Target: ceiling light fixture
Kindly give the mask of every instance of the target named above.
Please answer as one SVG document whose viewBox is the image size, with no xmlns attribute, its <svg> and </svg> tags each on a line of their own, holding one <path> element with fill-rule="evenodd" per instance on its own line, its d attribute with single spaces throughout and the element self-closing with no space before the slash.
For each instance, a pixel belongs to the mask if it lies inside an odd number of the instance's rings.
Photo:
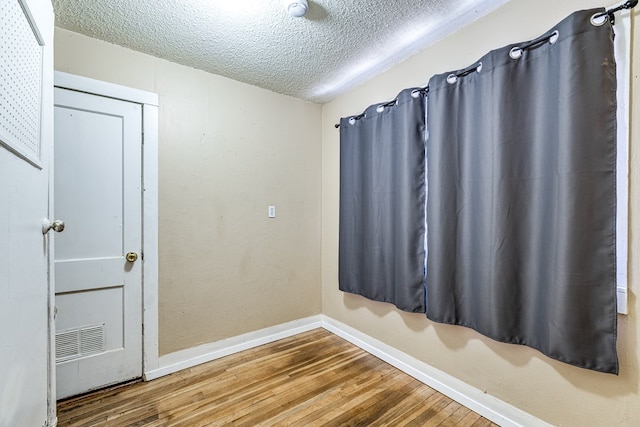
<svg viewBox="0 0 640 427">
<path fill-rule="evenodd" d="M 293 17 L 300 17 L 304 16 L 308 8 L 308 4 L 307 0 L 282 0 L 282 3 L 285 7 L 288 13 Z"/>
</svg>

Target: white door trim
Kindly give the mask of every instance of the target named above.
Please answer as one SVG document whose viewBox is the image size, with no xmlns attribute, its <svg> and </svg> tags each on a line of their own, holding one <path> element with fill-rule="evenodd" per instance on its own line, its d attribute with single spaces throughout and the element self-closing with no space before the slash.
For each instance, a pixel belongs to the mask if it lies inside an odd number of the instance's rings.
<svg viewBox="0 0 640 427">
<path fill-rule="evenodd" d="M 142 265 L 143 325 L 143 378 L 149 372 L 156 370 L 159 366 L 158 341 L 158 184 L 158 95 L 153 93 L 105 82 L 66 73 L 54 71 L 54 85 L 58 87 L 112 98 L 141 104 L 143 117 L 142 173 L 143 189 L 142 212 L 143 210 L 142 241 L 143 261 Z"/>
<path fill-rule="evenodd" d="M 58 71 L 54 71 L 54 82 L 55 86 L 72 90 L 94 94 L 126 101 L 158 107 L 158 95 L 154 93 L 114 84 L 76 75 Z"/>
</svg>

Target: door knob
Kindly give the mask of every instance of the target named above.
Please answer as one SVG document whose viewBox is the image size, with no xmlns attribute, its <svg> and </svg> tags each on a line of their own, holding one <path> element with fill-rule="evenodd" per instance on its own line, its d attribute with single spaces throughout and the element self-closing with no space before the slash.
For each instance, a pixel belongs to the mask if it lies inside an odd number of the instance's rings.
<svg viewBox="0 0 640 427">
<path fill-rule="evenodd" d="M 138 254 L 134 252 L 130 252 L 126 254 L 126 259 L 127 261 L 132 263 L 138 260 Z"/>
<path fill-rule="evenodd" d="M 43 219 L 42 232 L 43 234 L 47 234 L 50 230 L 54 230 L 56 232 L 61 232 L 65 229 L 65 225 L 64 221 L 58 220 L 56 220 L 52 222 L 47 218 Z"/>
</svg>

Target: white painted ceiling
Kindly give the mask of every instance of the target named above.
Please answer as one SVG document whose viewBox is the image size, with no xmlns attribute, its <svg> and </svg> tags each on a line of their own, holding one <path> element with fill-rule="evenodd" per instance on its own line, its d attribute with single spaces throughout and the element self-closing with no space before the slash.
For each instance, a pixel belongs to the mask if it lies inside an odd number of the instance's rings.
<svg viewBox="0 0 640 427">
<path fill-rule="evenodd" d="M 430 44 L 468 24 L 508 1 L 498 0 L 309 0 L 309 10 L 303 18 L 290 18 L 280 0 L 52 0 L 56 16 L 56 26 L 195 68 L 312 102 L 324 103 L 405 59 Z"/>
</svg>

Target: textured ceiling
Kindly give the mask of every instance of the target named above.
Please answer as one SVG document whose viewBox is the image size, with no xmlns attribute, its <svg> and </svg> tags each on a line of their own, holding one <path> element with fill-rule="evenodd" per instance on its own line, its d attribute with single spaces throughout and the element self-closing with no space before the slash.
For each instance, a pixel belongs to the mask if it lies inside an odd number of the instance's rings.
<svg viewBox="0 0 640 427">
<path fill-rule="evenodd" d="M 309 0 L 309 10 L 303 18 L 291 18 L 279 0 L 53 0 L 57 26 L 158 57 L 281 93 L 319 103 L 326 102 L 417 52 L 429 44 L 466 25 L 509 0 Z"/>
</svg>

